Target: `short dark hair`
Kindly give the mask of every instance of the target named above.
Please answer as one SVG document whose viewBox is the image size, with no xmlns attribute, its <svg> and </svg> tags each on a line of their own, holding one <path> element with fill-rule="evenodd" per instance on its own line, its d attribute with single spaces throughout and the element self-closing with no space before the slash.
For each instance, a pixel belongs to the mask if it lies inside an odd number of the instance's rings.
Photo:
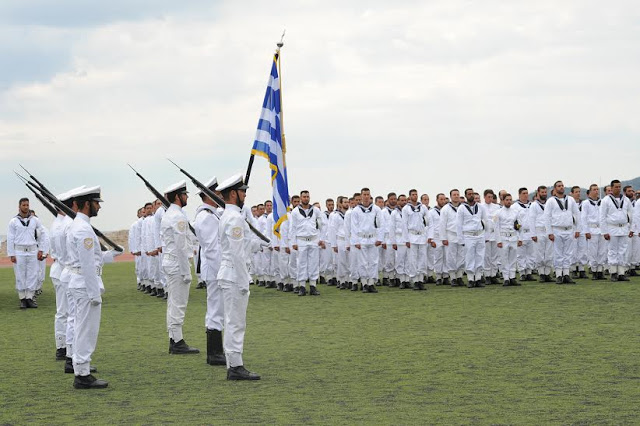
<svg viewBox="0 0 640 426">
<path fill-rule="evenodd" d="M 265 207 L 267 203 L 271 203 L 272 205 L 272 201 L 271 200 L 268 200 L 264 201 L 264 203 Z"/>
<path fill-rule="evenodd" d="M 511 194 L 509 193 L 507 193 L 503 195 L 502 200 L 503 200 L 507 197 L 511 197 L 513 198 Z"/>
<path fill-rule="evenodd" d="M 613 181 L 612 179 L 610 186 L 612 187 L 615 185 L 613 184 L 622 183 L 619 180 L 615 179 Z"/>
<path fill-rule="evenodd" d="M 20 206 L 22 203 L 26 201 L 27 202 L 29 202 L 29 199 L 26 197 L 22 197 L 24 198 L 20 198 L 19 203 Z"/>
<path fill-rule="evenodd" d="M 301 197 L 297 195 L 294 195 L 291 197 L 292 201 L 296 199 L 298 199 Z"/>
<path fill-rule="evenodd" d="M 459 190 L 454 188 L 455 189 L 451 189 L 450 192 L 450 196 L 451 198 L 452 194 L 454 191 L 459 193 Z"/>
<path fill-rule="evenodd" d="M 329 199 L 326 199 L 325 203 L 331 202 L 335 201 L 331 198 L 327 198 Z"/>
<path fill-rule="evenodd" d="M 417 195 L 417 190 L 415 189 L 410 189 L 408 192 L 410 196 L 412 193 L 416 193 Z"/>
<path fill-rule="evenodd" d="M 154 205 L 150 202 L 146 202 L 148 203 L 145 203 L 144 208 L 146 209 L 147 206 L 151 206 Z M 169 196 L 170 195 L 175 193 L 172 193 L 168 194 L 168 198 L 171 203 L 172 200 L 174 198 Z"/>
<path fill-rule="evenodd" d="M 387 199 L 388 199 L 393 196 L 396 196 L 396 193 L 395 192 L 391 192 L 387 194 Z"/>
<path fill-rule="evenodd" d="M 571 191 L 572 192 L 573 192 L 577 189 L 579 190 L 581 189 L 580 186 L 579 186 L 575 185 L 577 186 L 572 186 Z"/>
<path fill-rule="evenodd" d="M 483 193 L 483 194 L 485 197 L 490 194 L 493 195 L 494 195 L 494 191 L 491 189 L 485 189 Z"/>
<path fill-rule="evenodd" d="M 264 206 L 264 204 L 261 203 L 257 204 L 256 208 L 257 207 L 258 208 L 262 206 L 263 208 Z"/>
<path fill-rule="evenodd" d="M 598 187 L 598 185 L 596 184 L 591 184 L 589 187 L 589 191 L 591 191 L 594 187 Z"/>
<path fill-rule="evenodd" d="M 540 185 L 539 187 L 538 185 L 537 191 L 544 190 L 542 189 L 547 189 L 547 186 L 545 185 Z"/>
<path fill-rule="evenodd" d="M 355 199 L 357 197 L 361 196 L 361 193 L 357 192 L 359 193 L 354 193 L 353 198 Z"/>
<path fill-rule="evenodd" d="M 366 187 L 365 187 L 361 189 L 360 194 L 361 194 L 366 191 L 369 192 L 370 192 L 370 189 Z"/>
<path fill-rule="evenodd" d="M 523 193 L 521 192 L 527 191 L 528 193 L 528 189 L 526 187 L 522 187 L 518 189 L 518 193 L 519 195 Z"/>
<path fill-rule="evenodd" d="M 402 194 L 398 195 L 398 198 L 403 197 L 407 198 L 406 197 L 406 195 L 405 194 Z"/>
<path fill-rule="evenodd" d="M 384 202 L 384 198 L 381 196 L 376 196 L 375 199 L 375 201 L 379 200 L 383 200 Z"/>
<path fill-rule="evenodd" d="M 628 185 L 624 186 L 622 190 L 623 190 L 625 193 L 628 188 L 632 188 L 632 187 L 631 185 Z"/>
<path fill-rule="evenodd" d="M 562 180 L 559 180 L 555 182 L 553 186 L 554 188 L 555 189 L 558 185 L 559 183 L 563 183 Z"/>
<path fill-rule="evenodd" d="M 471 188 L 466 188 L 464 192 L 466 196 L 466 193 L 470 191 L 473 192 L 473 189 Z"/>
<path fill-rule="evenodd" d="M 444 196 L 446 197 L 444 193 L 438 193 L 436 196 L 436 201 L 439 196 Z"/>
<path fill-rule="evenodd" d="M 309 194 L 309 191 L 307 190 L 303 190 L 300 192 L 300 196 L 304 194 Z"/>
</svg>

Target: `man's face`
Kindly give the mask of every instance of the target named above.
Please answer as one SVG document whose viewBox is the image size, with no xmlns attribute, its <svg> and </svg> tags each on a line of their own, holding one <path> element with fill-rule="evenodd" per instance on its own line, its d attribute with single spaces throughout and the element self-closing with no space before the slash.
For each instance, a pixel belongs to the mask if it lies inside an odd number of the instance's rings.
<svg viewBox="0 0 640 426">
<path fill-rule="evenodd" d="M 268 214 L 272 213 L 272 202 L 269 202 L 265 203 L 265 212 Z"/>
<path fill-rule="evenodd" d="M 137 212 L 137 216 L 138 218 L 142 217 L 142 209 L 139 209 Z"/>
<path fill-rule="evenodd" d="M 418 197 L 418 196 L 417 192 L 413 191 L 409 193 L 409 199 L 412 204 L 413 204 L 417 203 Z"/>
<path fill-rule="evenodd" d="M 188 194 L 186 193 L 181 193 L 183 194 L 179 194 L 178 197 L 183 207 L 187 206 Z"/>
<path fill-rule="evenodd" d="M 615 197 L 619 196 L 621 192 L 621 183 L 616 183 L 612 185 L 612 192 Z"/>
<path fill-rule="evenodd" d="M 442 195 L 439 195 L 436 200 L 438 207 L 441 208 L 447 203 L 446 199 L 446 195 L 445 197 L 442 193 Z"/>
<path fill-rule="evenodd" d="M 519 198 L 520 202 L 525 203 L 529 200 L 528 199 L 529 195 L 528 190 L 524 190 L 519 194 Z"/>
<path fill-rule="evenodd" d="M 480 195 L 478 194 L 474 194 L 474 202 L 476 203 L 480 203 L 481 199 L 480 201 Z"/>
<path fill-rule="evenodd" d="M 355 198 L 349 200 L 349 204 L 350 208 L 354 208 L 357 204 L 357 202 Z"/>
<path fill-rule="evenodd" d="M 246 190 L 239 189 L 235 192 L 237 192 L 237 201 L 236 203 L 237 207 L 241 208 L 244 206 L 244 202 L 246 198 Z"/>
<path fill-rule="evenodd" d="M 430 200 L 428 195 L 427 194 L 423 194 L 421 197 L 421 204 L 426 205 L 424 206 L 429 206 Z"/>
<path fill-rule="evenodd" d="M 504 190 L 500 190 L 498 195 L 499 195 L 500 200 L 504 200 L 503 199 L 507 192 Z"/>
<path fill-rule="evenodd" d="M 554 188 L 556 195 L 560 196 L 564 195 L 564 189 L 565 191 L 564 184 L 561 182 L 557 183 Z"/>
<path fill-rule="evenodd" d="M 508 196 L 503 199 L 503 206 L 507 208 L 509 208 L 512 204 L 512 197 L 510 196 Z"/>
<path fill-rule="evenodd" d="M 251 208 L 251 212 L 253 216 L 253 217 L 257 217 L 258 216 L 258 212 L 257 207 L 253 207 Z"/>
<path fill-rule="evenodd" d="M 465 191 L 465 199 L 468 201 L 473 200 L 473 189 L 469 189 Z"/>
<path fill-rule="evenodd" d="M 302 193 L 300 196 L 300 201 L 303 206 L 308 206 L 310 201 L 310 194 L 308 193 Z"/>
<path fill-rule="evenodd" d="M 454 203 L 458 203 L 460 200 L 460 195 L 458 191 L 454 191 L 450 194 L 451 200 Z"/>
<path fill-rule="evenodd" d="M 293 198 L 291 204 L 292 204 L 292 208 L 293 208 L 297 207 L 300 203 L 300 198 Z"/>
<path fill-rule="evenodd" d="M 24 201 L 20 203 L 19 208 L 20 213 L 24 216 L 28 215 L 30 210 L 30 208 L 29 201 Z"/>
<path fill-rule="evenodd" d="M 264 205 L 261 205 L 257 206 L 257 212 L 259 217 L 263 215 L 265 212 L 265 210 Z"/>
<path fill-rule="evenodd" d="M 371 199 L 370 192 L 368 191 L 363 191 L 361 194 L 361 204 L 366 207 L 368 207 L 371 203 Z"/>
<path fill-rule="evenodd" d="M 548 191 L 547 188 L 541 188 L 540 190 L 539 188 L 538 194 L 539 198 L 541 201 L 545 201 L 547 199 L 547 195 Z"/>
<path fill-rule="evenodd" d="M 158 211 L 156 210 L 158 209 L 162 206 L 162 202 L 160 200 L 156 200 L 155 203 L 155 207 L 154 211 Z"/>
<path fill-rule="evenodd" d="M 99 202 L 97 201 L 90 201 L 90 208 L 89 217 L 96 217 L 98 214 L 98 212 L 101 208 L 101 206 Z"/>
<path fill-rule="evenodd" d="M 330 200 L 332 201 L 327 201 L 326 204 L 327 211 L 332 212 L 334 211 L 334 201 Z"/>
<path fill-rule="evenodd" d="M 629 189 L 628 187 L 625 193 L 625 197 L 626 196 L 631 200 L 635 199 L 634 198 L 635 192 L 633 188 L 631 186 Z"/>
<path fill-rule="evenodd" d="M 492 204 L 494 199 L 492 193 L 488 193 L 484 198 L 485 204 Z"/>
<path fill-rule="evenodd" d="M 153 208 L 152 204 L 150 204 L 145 206 L 145 217 L 148 216 L 150 216 L 152 213 L 152 208 Z"/>
<path fill-rule="evenodd" d="M 588 194 L 589 198 L 594 199 L 594 200 L 598 198 L 599 191 L 599 187 L 595 186 L 590 189 Z"/>
<path fill-rule="evenodd" d="M 406 196 L 399 196 L 397 202 L 398 206 L 401 210 L 407 203 L 407 199 Z"/>
<path fill-rule="evenodd" d="M 375 203 L 378 207 L 382 209 L 383 207 L 384 209 L 384 200 L 382 198 L 378 198 Z"/>
<path fill-rule="evenodd" d="M 577 189 L 572 189 L 571 194 L 575 201 L 579 201 L 580 199 L 580 192 L 581 192 L 579 188 L 575 188 Z"/>
<path fill-rule="evenodd" d="M 361 203 L 362 199 L 361 195 L 359 195 L 354 197 L 355 205 L 357 205 Z"/>
<path fill-rule="evenodd" d="M 607 185 L 604 190 L 606 195 L 608 195 L 612 194 L 611 186 Z"/>
<path fill-rule="evenodd" d="M 395 195 L 391 195 L 388 199 L 387 201 L 390 208 L 395 208 L 398 203 L 397 196 Z"/>
<path fill-rule="evenodd" d="M 347 198 L 343 198 L 341 202 L 341 207 L 343 211 L 344 211 L 348 210 L 349 206 L 349 200 Z"/>
</svg>

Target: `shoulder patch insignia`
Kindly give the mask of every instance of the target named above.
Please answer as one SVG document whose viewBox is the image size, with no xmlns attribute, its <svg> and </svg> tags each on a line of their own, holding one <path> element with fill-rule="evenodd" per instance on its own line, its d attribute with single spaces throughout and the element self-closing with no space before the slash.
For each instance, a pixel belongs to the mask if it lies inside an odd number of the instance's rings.
<svg viewBox="0 0 640 426">
<path fill-rule="evenodd" d="M 182 232 L 185 231 L 186 227 L 186 223 L 185 221 L 181 221 L 177 223 L 178 230 Z"/>
<path fill-rule="evenodd" d="M 234 227 L 233 229 L 232 227 L 231 234 L 232 238 L 237 239 L 239 239 L 243 237 L 243 232 L 242 227 Z"/>
<path fill-rule="evenodd" d="M 89 250 L 93 248 L 94 242 L 92 238 L 85 238 L 83 241 L 84 248 L 87 250 Z"/>
</svg>

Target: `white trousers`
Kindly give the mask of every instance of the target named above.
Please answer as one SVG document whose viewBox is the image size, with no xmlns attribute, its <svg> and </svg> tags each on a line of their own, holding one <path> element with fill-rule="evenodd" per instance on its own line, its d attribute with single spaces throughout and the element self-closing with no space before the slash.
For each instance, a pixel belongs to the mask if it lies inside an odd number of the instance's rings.
<svg viewBox="0 0 640 426">
<path fill-rule="evenodd" d="M 141 257 L 139 256 L 134 256 L 135 276 L 136 274 L 137 283 L 141 283 L 141 269 L 140 265 L 141 261 Z"/>
<path fill-rule="evenodd" d="M 538 273 L 544 275 L 551 275 L 551 268 L 553 265 L 553 257 L 554 251 L 553 242 L 549 241 L 548 235 L 541 235 L 537 237 L 537 242 L 534 242 L 534 247 L 535 259 L 534 266 L 538 269 Z"/>
<path fill-rule="evenodd" d="M 448 277 L 448 273 L 445 267 L 445 249 L 440 241 L 436 241 L 436 247 L 431 247 L 428 253 L 431 253 L 433 257 L 433 269 L 435 273 L 437 279 Z"/>
<path fill-rule="evenodd" d="M 535 261 L 535 249 L 534 242 L 529 238 L 525 238 L 522 245 L 516 249 L 517 255 L 517 259 L 518 269 L 521 274 L 530 274 L 534 267 Z"/>
<path fill-rule="evenodd" d="M 359 276 L 362 279 L 367 279 L 369 285 L 374 284 L 378 277 L 378 267 L 379 255 L 378 248 L 374 245 L 369 244 L 367 245 L 360 245 L 361 249 L 357 249 L 354 245 L 351 250 L 355 250 L 356 256 L 358 258 Z"/>
<path fill-rule="evenodd" d="M 298 251 L 296 250 L 291 249 L 290 251 L 289 260 L 288 267 L 289 265 L 289 278 L 291 282 L 295 281 L 296 282 L 295 286 L 297 286 L 297 279 Z"/>
<path fill-rule="evenodd" d="M 608 246 L 607 261 L 610 266 L 625 266 L 625 256 L 630 239 L 627 235 L 619 236 L 615 236 L 611 235 Z"/>
<path fill-rule="evenodd" d="M 486 241 L 485 244 L 484 270 L 485 276 L 494 278 L 497 274 L 499 261 L 500 250 L 497 246 L 497 241 Z"/>
<path fill-rule="evenodd" d="M 336 258 L 336 270 L 337 280 L 342 283 L 346 283 L 349 279 L 349 274 L 348 253 L 349 253 L 346 249 L 346 244 L 343 242 L 338 242 L 337 244 L 338 252 Z"/>
<path fill-rule="evenodd" d="M 606 241 L 602 235 L 598 234 L 592 234 L 590 239 L 586 240 L 587 246 L 587 254 L 590 268 L 592 272 L 602 272 L 606 263 L 607 259 L 607 246 Z"/>
<path fill-rule="evenodd" d="M 309 280 L 311 285 L 316 285 L 316 281 L 319 277 L 319 264 L 320 246 L 313 244 L 308 245 L 298 245 L 298 257 L 297 280 L 300 283 Z"/>
<path fill-rule="evenodd" d="M 39 267 L 36 253 L 32 254 L 26 255 L 16 255 L 16 263 L 13 264 L 14 273 L 16 282 L 16 289 L 19 293 L 21 299 L 27 298 L 28 299 L 32 299 L 37 288 L 37 283 L 39 271 Z"/>
<path fill-rule="evenodd" d="M 60 349 L 66 347 L 66 335 L 68 311 L 68 301 L 67 294 L 68 288 L 67 284 L 56 278 L 51 277 L 54 288 L 56 300 L 56 312 L 54 318 L 54 333 L 56 349 Z"/>
<path fill-rule="evenodd" d="M 484 268 L 485 246 L 484 236 L 465 236 L 464 257 L 464 264 L 468 279 L 476 281 L 481 279 Z"/>
<path fill-rule="evenodd" d="M 334 273 L 333 261 L 333 257 L 332 255 L 333 251 L 330 244 L 326 243 L 326 249 L 320 249 L 320 272 L 325 276 L 330 275 Z"/>
<path fill-rule="evenodd" d="M 350 251 L 348 255 L 349 266 L 350 276 L 350 280 L 355 283 L 360 278 L 359 261 L 358 257 L 357 250 L 355 246 L 351 246 Z"/>
<path fill-rule="evenodd" d="M 275 256 L 276 256 L 278 263 L 278 274 L 280 282 L 284 283 L 289 275 L 289 257 L 290 255 L 286 253 L 284 245 L 282 246 Z"/>
<path fill-rule="evenodd" d="M 205 316 L 205 323 L 206 329 L 222 331 L 224 320 L 224 307 L 222 290 L 219 286 L 217 280 L 206 280 L 207 302 L 207 308 Z"/>
<path fill-rule="evenodd" d="M 245 332 L 246 328 L 246 314 L 250 292 L 247 288 L 241 290 L 237 284 L 229 281 L 219 280 L 218 283 L 222 291 L 224 307 L 224 330 L 223 345 L 228 367 L 235 367 L 244 365 L 242 357 Z"/>
<path fill-rule="evenodd" d="M 38 290 L 42 289 L 46 274 L 46 260 L 42 259 L 44 260 L 38 261 L 38 276 L 36 282 L 36 290 Z"/>
<path fill-rule="evenodd" d="M 183 326 L 188 302 L 190 287 L 190 283 L 185 283 L 181 275 L 177 275 L 167 274 L 167 289 L 168 293 L 167 304 L 167 328 L 169 336 L 174 342 L 178 342 L 183 339 Z"/>
<path fill-rule="evenodd" d="M 404 243 L 398 243 L 397 246 L 397 250 L 395 250 L 395 270 L 397 275 L 400 280 L 404 281 L 407 274 L 407 270 L 406 266 L 407 260 L 407 255 L 408 249 Z"/>
<path fill-rule="evenodd" d="M 76 308 L 75 321 L 75 336 L 73 346 L 73 362 L 74 372 L 76 376 L 85 376 L 90 374 L 90 365 L 91 357 L 95 350 L 97 343 L 101 317 L 101 305 L 93 306 L 90 302 L 86 289 L 71 288 L 69 291 L 74 299 Z"/>
<path fill-rule="evenodd" d="M 631 245 L 632 246 L 631 253 L 630 264 L 633 266 L 639 266 L 640 264 L 640 235 L 634 235 L 634 236 L 631 240 L 630 246 Z"/>
<path fill-rule="evenodd" d="M 573 259 L 573 249 L 574 245 L 573 241 L 575 238 L 573 233 L 556 233 L 554 236 L 553 246 L 554 266 L 556 270 L 556 276 L 568 275 Z"/>
<path fill-rule="evenodd" d="M 500 269 L 504 279 L 515 279 L 516 275 L 517 246 L 517 241 L 504 241 L 502 244 L 502 248 L 498 248 L 501 258 L 501 262 Z"/>
<path fill-rule="evenodd" d="M 412 243 L 410 247 L 408 248 L 405 266 L 406 273 L 412 283 L 421 282 L 427 272 L 426 264 L 427 248 L 426 244 L 416 244 Z"/>
<path fill-rule="evenodd" d="M 574 253 L 574 259 L 572 264 L 577 266 L 579 271 L 584 271 L 584 267 L 588 264 L 587 245 L 587 241 L 583 233 L 576 239 L 574 239 L 574 246 L 575 244 Z"/>
<path fill-rule="evenodd" d="M 454 242 L 449 241 L 447 246 L 445 246 L 445 263 L 446 261 L 445 270 L 447 271 L 451 278 L 462 278 L 464 265 L 465 256 L 465 252 L 464 248 L 460 243 Z"/>
<path fill-rule="evenodd" d="M 64 283 L 67 288 L 66 297 L 67 295 L 67 305 L 68 311 L 66 327 L 66 336 L 65 340 L 67 349 L 67 357 L 71 358 L 73 354 L 73 347 L 75 336 L 75 329 L 76 307 L 76 303 L 73 295 L 68 287 L 68 282 Z"/>
</svg>

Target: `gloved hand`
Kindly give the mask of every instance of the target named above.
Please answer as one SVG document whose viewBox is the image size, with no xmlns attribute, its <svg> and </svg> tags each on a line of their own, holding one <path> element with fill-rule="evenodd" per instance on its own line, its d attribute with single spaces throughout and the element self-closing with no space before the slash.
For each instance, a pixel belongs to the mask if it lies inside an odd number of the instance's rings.
<svg viewBox="0 0 640 426">
<path fill-rule="evenodd" d="M 183 276 L 183 282 L 186 284 L 190 284 L 192 282 L 192 278 L 191 274 L 188 274 Z"/>
<path fill-rule="evenodd" d="M 100 296 L 96 296 L 98 297 L 92 298 L 90 300 L 90 304 L 93 306 L 97 306 L 101 304 L 102 303 L 102 299 Z"/>
<path fill-rule="evenodd" d="M 124 248 L 125 247 L 119 246 L 121 250 L 120 251 L 114 250 L 113 250 L 114 252 L 113 257 L 115 257 L 119 256 L 124 253 Z"/>
</svg>

